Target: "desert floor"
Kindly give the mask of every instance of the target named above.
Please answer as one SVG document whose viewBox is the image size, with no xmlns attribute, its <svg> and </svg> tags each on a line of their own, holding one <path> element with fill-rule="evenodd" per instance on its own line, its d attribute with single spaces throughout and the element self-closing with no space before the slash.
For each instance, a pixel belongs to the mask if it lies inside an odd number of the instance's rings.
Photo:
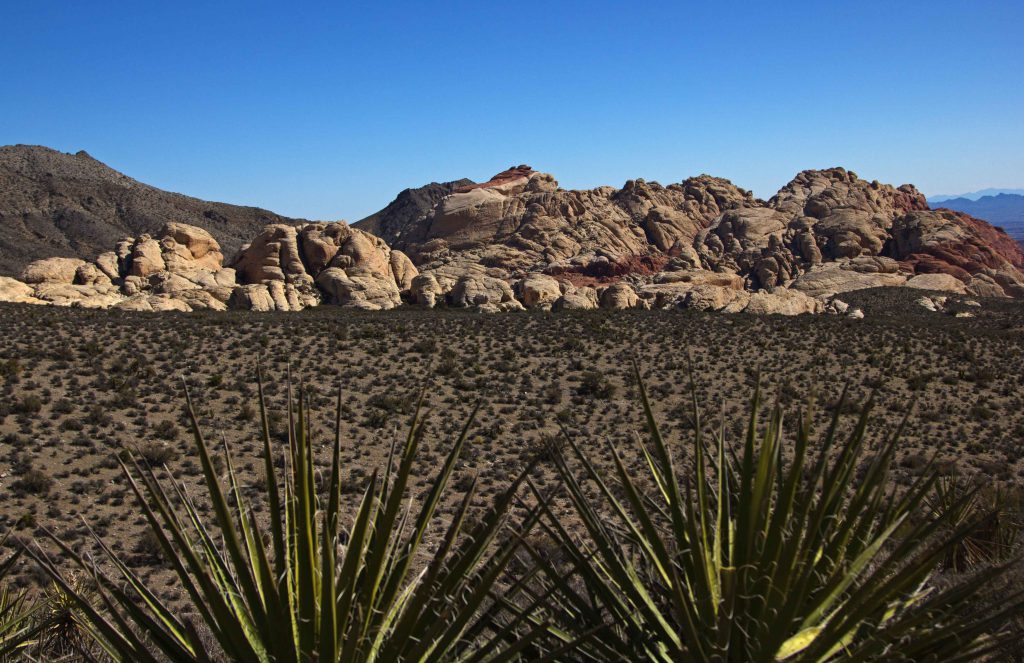
<svg viewBox="0 0 1024 663">
<path fill-rule="evenodd" d="M 420 486 L 430 478 L 477 401 L 481 407 L 448 498 L 454 502 L 475 475 L 480 480 L 477 502 L 485 506 L 524 462 L 557 438 L 562 427 L 580 440 L 598 464 L 610 464 L 610 440 L 632 465 L 640 463 L 632 439 L 644 429 L 631 362 L 637 361 L 667 436 L 685 457 L 692 427 L 689 356 L 704 425 L 736 440 L 745 425 L 749 400 L 759 375 L 767 402 L 780 404 L 792 425 L 810 394 L 816 392 L 818 429 L 822 430 L 846 384 L 851 398 L 841 409 L 843 426 L 850 426 L 871 392 L 877 393 L 869 431 L 879 441 L 908 416 L 896 473 L 902 483 L 918 475 L 934 454 L 942 472 L 961 472 L 1010 487 L 1024 483 L 1024 305 L 984 299 L 981 308 L 952 303 L 948 313 L 932 313 L 914 303 L 921 293 L 903 289 L 856 292 L 843 297 L 866 311 L 864 321 L 831 316 L 761 317 L 690 312 L 613 312 L 486 314 L 442 310 L 369 313 L 324 307 L 299 313 L 145 314 L 0 304 L 0 531 L 13 529 L 18 539 L 44 542 L 47 529 L 80 551 L 94 550 L 90 527 L 174 598 L 176 592 L 116 460 L 130 449 L 144 462 L 166 466 L 175 479 L 200 495 L 201 475 L 185 413 L 184 387 L 189 389 L 208 440 L 228 443 L 246 491 L 259 504 L 261 475 L 256 366 L 262 363 L 274 436 L 284 435 L 289 372 L 294 393 L 304 389 L 313 408 L 320 467 L 328 464 L 337 393 L 341 389 L 346 499 L 351 505 L 373 469 L 382 466 L 393 443 L 402 438 L 421 392 L 429 425 L 416 471 Z M 558 492 L 551 463 L 541 462 L 533 479 L 545 490 Z M 18 581 L 29 586 L 44 582 L 26 561 Z M 975 317 L 957 318 L 955 311 L 970 311 Z"/>
</svg>

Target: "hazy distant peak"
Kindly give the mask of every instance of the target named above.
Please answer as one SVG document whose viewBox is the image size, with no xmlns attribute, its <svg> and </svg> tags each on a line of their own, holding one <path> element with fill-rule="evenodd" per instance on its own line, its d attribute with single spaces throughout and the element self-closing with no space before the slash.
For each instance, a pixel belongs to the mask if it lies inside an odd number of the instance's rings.
<svg viewBox="0 0 1024 663">
<path fill-rule="evenodd" d="M 929 204 L 936 204 L 945 202 L 956 199 L 963 199 L 976 201 L 983 197 L 1005 194 L 1024 195 L 1024 189 L 1009 189 L 988 188 L 977 191 L 959 194 L 937 195 L 928 197 Z"/>
</svg>

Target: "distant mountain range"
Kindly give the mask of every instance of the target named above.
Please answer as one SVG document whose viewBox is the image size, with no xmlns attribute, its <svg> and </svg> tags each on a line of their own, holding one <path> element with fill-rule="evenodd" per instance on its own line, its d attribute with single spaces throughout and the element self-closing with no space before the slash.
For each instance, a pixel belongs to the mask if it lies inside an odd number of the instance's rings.
<svg viewBox="0 0 1024 663">
<path fill-rule="evenodd" d="M 949 195 L 937 195 L 928 197 L 928 202 L 936 206 L 947 201 L 961 198 L 976 201 L 983 197 L 996 196 L 1002 194 L 1024 195 L 1024 189 L 1010 189 L 988 188 L 972 192 Z"/>
<path fill-rule="evenodd" d="M 987 221 L 996 226 L 1001 227 L 1013 238 L 1024 245 L 1024 194 L 1024 189 L 1019 193 L 1000 193 L 993 195 L 986 195 L 973 199 L 966 196 L 942 200 L 929 199 L 929 203 L 933 208 L 940 207 L 962 212 Z"/>
</svg>

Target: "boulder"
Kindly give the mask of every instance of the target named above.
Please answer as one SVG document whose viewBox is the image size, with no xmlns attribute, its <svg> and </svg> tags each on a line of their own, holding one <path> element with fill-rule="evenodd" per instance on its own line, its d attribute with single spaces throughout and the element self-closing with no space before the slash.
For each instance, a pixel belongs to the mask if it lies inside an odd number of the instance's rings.
<svg viewBox="0 0 1024 663">
<path fill-rule="evenodd" d="M 419 273 L 417 269 L 407 255 L 400 251 L 393 249 L 390 253 L 390 266 L 393 277 L 400 291 L 405 292 L 411 289 L 413 280 Z"/>
<path fill-rule="evenodd" d="M 226 289 L 222 292 L 216 292 L 204 289 L 196 289 L 177 293 L 172 297 L 166 297 L 169 299 L 173 299 L 184 304 L 191 310 L 202 310 L 223 311 L 228 309 L 227 302 L 230 301 L 231 289 Z"/>
<path fill-rule="evenodd" d="M 59 283 L 41 283 L 35 286 L 34 296 L 39 299 L 58 306 L 74 306 L 88 308 L 108 308 L 121 301 L 123 297 L 116 287 L 109 285 L 78 285 Z"/>
<path fill-rule="evenodd" d="M 384 276 L 368 268 L 344 270 L 332 267 L 321 272 L 316 279 L 316 285 L 325 293 L 328 303 L 371 310 L 383 310 L 395 308 L 401 304 L 401 296 L 395 281 L 389 274 Z"/>
<path fill-rule="evenodd" d="M 526 276 L 521 280 L 517 282 L 514 290 L 517 297 L 525 308 L 536 308 L 549 310 L 562 295 L 561 289 L 558 281 L 552 277 L 543 274 L 533 273 Z"/>
<path fill-rule="evenodd" d="M 116 281 L 122 278 L 124 275 L 121 270 L 121 264 L 116 253 L 112 251 L 100 254 L 96 259 L 95 263 L 97 268 L 101 271 L 112 281 Z"/>
<path fill-rule="evenodd" d="M 228 303 L 229 308 L 235 310 L 246 310 L 260 312 L 266 312 L 275 310 L 274 302 L 266 285 L 262 284 L 241 285 L 233 290 Z"/>
<path fill-rule="evenodd" d="M 958 294 L 966 294 L 967 290 L 966 284 L 952 275 L 939 273 L 932 274 L 919 274 L 912 277 L 905 282 L 905 287 L 927 290 L 951 292 Z"/>
<path fill-rule="evenodd" d="M 112 284 L 111 279 L 93 263 L 86 263 L 78 267 L 75 274 L 74 283 L 81 285 L 103 285 L 108 286 Z"/>
<path fill-rule="evenodd" d="M 443 292 L 434 274 L 432 273 L 423 273 L 415 276 L 412 280 L 409 292 L 413 302 L 419 306 L 429 308 L 433 308 L 442 296 Z"/>
<path fill-rule="evenodd" d="M 142 235 L 135 241 L 129 258 L 130 264 L 127 273 L 131 276 L 145 278 L 152 274 L 166 270 L 166 264 L 163 258 L 163 253 L 161 244 L 147 235 Z"/>
<path fill-rule="evenodd" d="M 552 306 L 553 310 L 590 310 L 598 308 L 599 303 L 596 289 L 590 287 L 584 286 L 579 288 L 573 287 L 569 288 L 556 300 Z"/>
<path fill-rule="evenodd" d="M 232 265 L 242 283 L 257 284 L 267 281 L 284 281 L 303 276 L 309 277 L 301 260 L 298 243 L 298 234 L 296 228 L 282 224 L 273 224 L 266 227 L 264 231 L 238 253 Z"/>
<path fill-rule="evenodd" d="M 341 246 L 351 234 L 349 227 L 344 223 L 315 223 L 304 226 L 298 231 L 298 236 L 301 256 L 307 272 L 314 277 L 329 265 L 339 251 Z"/>
<path fill-rule="evenodd" d="M 601 308 L 612 309 L 627 309 L 636 308 L 639 303 L 639 298 L 634 288 L 627 283 L 623 282 L 618 282 L 600 291 L 599 296 L 599 303 Z"/>
<path fill-rule="evenodd" d="M 160 234 L 162 238 L 170 238 L 186 249 L 191 259 L 198 268 L 216 271 L 222 267 L 224 258 L 219 244 L 211 234 L 202 228 L 181 223 L 171 222 L 164 226 Z"/>
<path fill-rule="evenodd" d="M 511 288 L 505 280 L 483 275 L 468 275 L 458 279 L 448 295 L 449 304 L 455 307 L 480 307 L 488 305 L 496 305 L 509 302 L 515 299 Z"/>
<path fill-rule="evenodd" d="M 751 293 L 749 301 L 742 312 L 765 315 L 773 314 L 788 315 L 796 315 L 821 312 L 825 309 L 822 302 L 801 292 L 784 288 L 777 288 L 770 292 L 760 291 Z"/>
<path fill-rule="evenodd" d="M 86 264 L 83 259 L 56 257 L 33 261 L 26 266 L 21 275 L 21 281 L 28 284 L 70 284 L 74 283 L 78 269 Z"/>
<path fill-rule="evenodd" d="M 380 277 L 394 278 L 393 276 L 389 254 L 390 250 L 382 240 L 362 231 L 353 231 L 351 235 L 342 246 L 339 254 L 331 263 L 332 267 L 354 268 L 363 270 Z M 342 256 L 348 258 L 344 265 L 337 259 Z"/>
<path fill-rule="evenodd" d="M 841 293 L 876 287 L 891 287 L 903 285 L 907 280 L 907 275 L 897 273 L 859 271 L 849 266 L 838 263 L 824 263 L 799 276 L 789 285 L 790 289 L 799 291 L 811 297 L 829 297 Z"/>
<path fill-rule="evenodd" d="M 39 304 L 45 302 L 35 297 L 33 288 L 27 284 L 12 278 L 0 276 L 0 301 L 6 302 Z"/>
<path fill-rule="evenodd" d="M 742 311 L 750 301 L 750 293 L 729 287 L 710 284 L 701 284 L 692 288 L 687 294 L 683 303 L 683 307 L 704 311 L 722 311 L 735 312 Z"/>
</svg>

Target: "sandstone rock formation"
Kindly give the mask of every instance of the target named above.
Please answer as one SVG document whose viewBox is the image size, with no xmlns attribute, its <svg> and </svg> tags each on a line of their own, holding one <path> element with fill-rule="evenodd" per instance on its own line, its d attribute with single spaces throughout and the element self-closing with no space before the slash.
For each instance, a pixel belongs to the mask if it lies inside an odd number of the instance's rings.
<svg viewBox="0 0 1024 663">
<path fill-rule="evenodd" d="M 43 300 L 36 298 L 33 287 L 25 283 L 9 277 L 0 277 L 0 301 L 20 303 L 31 303 L 35 304 L 44 303 Z"/>
<path fill-rule="evenodd" d="M 477 185 L 467 180 L 406 190 L 386 209 L 350 227 L 344 223 L 269 223 L 226 264 L 219 244 L 210 231 L 170 221 L 156 234 L 125 238 L 92 261 L 58 257 L 27 264 L 20 281 L 0 281 L 0 298 L 14 301 L 149 310 L 212 310 L 295 311 L 323 304 L 370 310 L 390 309 L 402 305 L 466 307 L 481 311 L 612 309 L 679 309 L 793 315 L 824 312 L 850 316 L 856 312 L 835 296 L 864 288 L 904 286 L 963 295 L 1024 298 L 1024 251 L 1003 232 L 982 221 L 946 210 L 931 211 L 916 188 L 868 182 L 841 168 L 802 172 L 766 203 L 724 180 L 704 175 L 666 186 L 637 179 L 623 185 L 580 191 L 561 190 L 553 176 L 517 165 Z"/>
</svg>

